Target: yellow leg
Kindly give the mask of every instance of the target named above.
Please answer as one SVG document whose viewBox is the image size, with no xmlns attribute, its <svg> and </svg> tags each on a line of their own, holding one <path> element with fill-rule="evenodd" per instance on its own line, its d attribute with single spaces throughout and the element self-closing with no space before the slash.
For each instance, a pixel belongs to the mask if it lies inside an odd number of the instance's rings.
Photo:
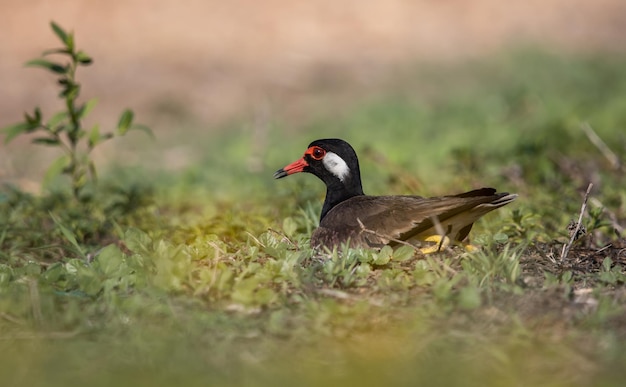
<svg viewBox="0 0 626 387">
<path fill-rule="evenodd" d="M 469 243 L 465 244 L 464 242 L 463 246 L 466 252 L 474 252 L 480 249 L 477 247 Z"/>
<path fill-rule="evenodd" d="M 429 254 L 438 252 L 444 250 L 450 245 L 450 239 L 446 236 L 436 235 L 432 235 L 423 239 L 424 242 L 431 242 L 435 244 L 419 249 L 424 254 Z"/>
</svg>

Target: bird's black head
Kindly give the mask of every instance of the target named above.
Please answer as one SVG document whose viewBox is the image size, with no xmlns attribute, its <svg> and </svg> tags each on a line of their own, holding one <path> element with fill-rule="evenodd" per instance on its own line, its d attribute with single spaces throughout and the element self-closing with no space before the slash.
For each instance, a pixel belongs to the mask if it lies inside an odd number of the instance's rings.
<svg viewBox="0 0 626 387">
<path fill-rule="evenodd" d="M 274 178 L 279 179 L 295 173 L 303 172 L 312 173 L 323 181 L 327 187 L 327 195 L 322 216 L 336 204 L 353 196 L 363 195 L 358 159 L 355 151 L 346 141 L 339 139 L 323 139 L 314 141 L 309 145 L 302 158 L 275 172 Z"/>
<path fill-rule="evenodd" d="M 277 171 L 274 175 L 276 179 L 300 172 L 306 172 L 314 174 L 329 186 L 352 184 L 356 182 L 360 183 L 360 175 L 358 159 L 355 151 L 348 143 L 340 139 L 324 139 L 314 141 L 309 145 L 302 158 Z"/>
</svg>

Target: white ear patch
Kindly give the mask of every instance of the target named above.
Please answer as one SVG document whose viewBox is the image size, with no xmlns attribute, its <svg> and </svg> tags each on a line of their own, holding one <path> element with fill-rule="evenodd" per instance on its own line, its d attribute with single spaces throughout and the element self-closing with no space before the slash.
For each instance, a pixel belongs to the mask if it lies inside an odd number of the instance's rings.
<svg viewBox="0 0 626 387">
<path fill-rule="evenodd" d="M 346 177 L 350 174 L 350 169 L 346 163 L 341 157 L 336 154 L 332 152 L 327 152 L 323 159 L 323 163 L 326 169 L 332 173 L 337 177 L 343 182 Z"/>
</svg>

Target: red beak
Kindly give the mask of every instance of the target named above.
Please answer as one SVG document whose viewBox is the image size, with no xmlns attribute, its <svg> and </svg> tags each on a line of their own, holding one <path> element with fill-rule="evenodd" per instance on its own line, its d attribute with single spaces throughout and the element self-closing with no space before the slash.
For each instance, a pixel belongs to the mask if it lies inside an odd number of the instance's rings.
<svg viewBox="0 0 626 387">
<path fill-rule="evenodd" d="M 309 165 L 303 158 L 294 162 L 275 172 L 273 176 L 276 179 L 282 178 L 289 175 L 302 172 L 305 170 L 303 169 Z"/>
</svg>

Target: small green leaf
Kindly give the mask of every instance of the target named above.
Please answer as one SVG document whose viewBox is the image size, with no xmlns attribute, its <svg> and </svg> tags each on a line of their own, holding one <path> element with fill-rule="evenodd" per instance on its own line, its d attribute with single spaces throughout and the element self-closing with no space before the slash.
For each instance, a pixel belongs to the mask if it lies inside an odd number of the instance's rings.
<svg viewBox="0 0 626 387">
<path fill-rule="evenodd" d="M 45 50 L 42 54 L 42 56 L 45 56 L 55 54 L 69 54 L 71 53 L 68 49 L 64 48 L 60 49 L 55 49 Z"/>
<path fill-rule="evenodd" d="M 65 273 L 63 265 L 61 262 L 55 262 L 46 269 L 42 274 L 42 279 L 48 283 L 53 284 L 60 280 Z"/>
<path fill-rule="evenodd" d="M 411 246 L 403 245 L 394 251 L 393 255 L 393 259 L 394 261 L 398 261 L 400 262 L 405 261 L 413 257 L 415 253 L 415 249 Z"/>
<path fill-rule="evenodd" d="M 561 278 L 561 283 L 567 284 L 568 283 L 572 280 L 573 275 L 572 271 L 569 271 L 569 270 L 562 273 Z"/>
<path fill-rule="evenodd" d="M 67 155 L 63 155 L 51 163 L 49 167 L 44 176 L 42 183 L 43 187 L 49 187 L 50 183 L 57 177 L 63 173 L 65 169 L 69 164 L 69 159 Z"/>
<path fill-rule="evenodd" d="M 52 29 L 59 39 L 67 46 L 69 37 L 67 33 L 57 24 L 53 21 L 51 21 L 50 24 Z"/>
<path fill-rule="evenodd" d="M 599 278 L 602 282 L 613 285 L 617 283 L 617 277 L 615 273 L 610 271 L 603 271 L 599 273 Z"/>
<path fill-rule="evenodd" d="M 95 98 L 93 98 L 89 100 L 78 109 L 77 114 L 78 118 L 83 118 L 87 116 L 93 109 L 97 104 L 98 100 Z"/>
<path fill-rule="evenodd" d="M 24 113 L 24 117 L 25 119 L 33 128 L 39 126 L 41 123 L 41 113 L 40 108 L 36 107 L 32 116 L 27 113 Z"/>
<path fill-rule="evenodd" d="M 507 235 L 503 233 L 496 233 L 493 237 L 494 242 L 501 244 L 505 244 L 508 240 L 508 235 Z"/>
<path fill-rule="evenodd" d="M 98 254 L 95 261 L 104 275 L 108 277 L 119 276 L 120 272 L 120 268 L 125 265 L 124 259 L 124 255 L 120 249 L 116 245 L 112 244 L 103 248 Z"/>
<path fill-rule="evenodd" d="M 71 244 L 76 250 L 82 258 L 86 258 L 85 254 L 80 246 L 77 241 L 75 234 L 62 224 L 60 220 L 54 214 L 50 212 L 50 216 L 59 229 L 63 235 Z"/>
<path fill-rule="evenodd" d="M 76 55 L 75 57 L 78 62 L 83 65 L 88 65 L 92 63 L 93 63 L 93 59 L 84 52 L 83 51 L 79 51 Z"/>
<path fill-rule="evenodd" d="M 101 139 L 99 128 L 99 125 L 96 124 L 91 130 L 89 136 L 88 143 L 88 147 L 91 149 L 99 143 Z"/>
<path fill-rule="evenodd" d="M 97 273 L 92 265 L 88 265 L 84 263 L 84 259 L 80 260 L 74 259 L 72 263 L 76 271 L 75 282 L 78 287 L 77 291 L 85 295 L 95 297 L 102 291 L 103 286 L 103 282 L 99 273 Z"/>
<path fill-rule="evenodd" d="M 60 64 L 43 59 L 35 59 L 27 62 L 25 65 L 31 67 L 40 67 L 45 68 L 55 73 L 60 74 L 66 74 L 69 68 Z"/>
<path fill-rule="evenodd" d="M 133 120 L 134 114 L 132 110 L 126 109 L 121 115 L 118 123 L 118 127 L 117 127 L 119 135 L 123 135 L 130 129 Z"/>
<path fill-rule="evenodd" d="M 60 144 L 60 140 L 58 138 L 52 137 L 53 138 L 46 137 L 42 137 L 40 138 L 36 138 L 32 140 L 32 143 L 37 144 L 39 144 L 53 146 Z"/>
<path fill-rule="evenodd" d="M 375 253 L 375 258 L 373 262 L 371 262 L 375 265 L 384 265 L 388 263 L 391 259 L 393 255 L 393 250 L 390 246 L 386 245 L 376 254 Z"/>
<path fill-rule="evenodd" d="M 26 122 L 22 122 L 15 124 L 2 128 L 1 130 L 5 135 L 4 143 L 7 144 L 14 138 L 19 134 L 28 132 L 32 125 Z"/>
<path fill-rule="evenodd" d="M 74 36 L 72 32 L 70 32 L 69 34 L 68 32 L 66 46 L 67 47 L 69 51 L 74 51 Z"/>
<path fill-rule="evenodd" d="M 298 226 L 294 219 L 292 217 L 288 217 L 283 220 L 283 230 L 287 236 L 292 237 L 295 233 L 297 230 Z"/>
<path fill-rule="evenodd" d="M 64 120 L 68 117 L 68 115 L 66 111 L 62 111 L 55 113 L 48 121 L 46 125 L 47 125 L 47 127 L 54 131 L 55 127 Z"/>
<path fill-rule="evenodd" d="M 130 130 L 140 130 L 144 132 L 150 137 L 153 139 L 155 139 L 154 133 L 152 131 L 148 126 L 140 124 L 135 124 L 131 126 Z"/>
<path fill-rule="evenodd" d="M 152 249 L 153 242 L 149 235 L 143 231 L 139 229 L 130 227 L 130 228 L 126 230 L 123 240 L 128 249 L 134 253 L 143 254 L 149 253 Z"/>
</svg>

